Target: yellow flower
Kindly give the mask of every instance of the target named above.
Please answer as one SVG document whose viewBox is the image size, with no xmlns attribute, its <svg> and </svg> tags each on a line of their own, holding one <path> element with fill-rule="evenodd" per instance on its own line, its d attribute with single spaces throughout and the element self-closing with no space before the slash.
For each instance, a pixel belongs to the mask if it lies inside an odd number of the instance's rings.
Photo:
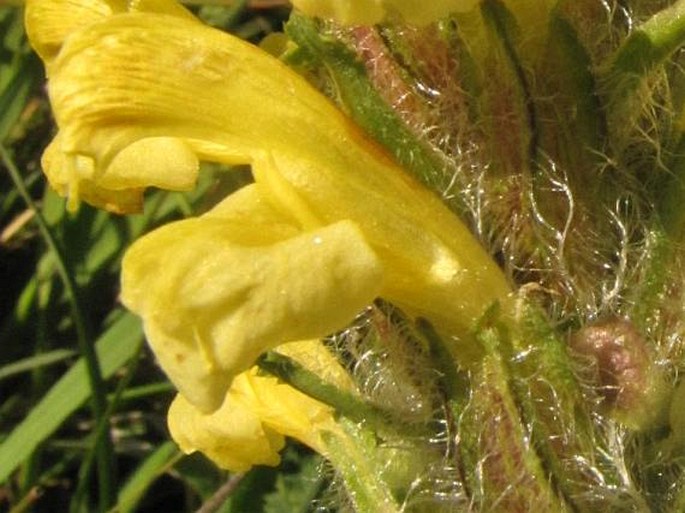
<svg viewBox="0 0 685 513">
<path fill-rule="evenodd" d="M 332 409 L 280 382 L 276 378 L 259 375 L 254 367 L 236 377 L 221 407 L 211 414 L 204 414 L 179 394 L 170 407 L 168 421 L 170 432 L 183 451 L 187 453 L 201 451 L 221 467 L 236 472 L 246 471 L 254 465 L 276 465 L 280 461 L 278 453 L 284 444 L 284 436 L 292 437 L 325 455 L 327 451 L 322 432 L 340 433 L 334 418 Z M 280 347 L 279 351 L 291 356 L 311 371 L 327 376 L 329 381 L 344 389 L 352 387 L 346 375 L 332 356 L 317 340 L 291 343 Z"/>
<path fill-rule="evenodd" d="M 380 23 L 390 15 L 398 15 L 407 23 L 419 25 L 424 25 L 441 19 L 455 12 L 464 12 L 472 9 L 478 4 L 480 0 L 434 0 L 430 1 L 412 0 L 292 0 L 293 5 L 307 15 L 334 19 L 342 24 L 351 25 L 369 25 Z"/>
<path fill-rule="evenodd" d="M 234 377 L 250 368 L 257 354 L 287 341 L 324 336 L 345 326 L 363 306 L 380 294 L 413 315 L 426 317 L 446 336 L 462 337 L 453 343 L 455 350 L 470 350 L 466 334 L 488 305 L 508 299 L 509 286 L 498 268 L 465 227 L 434 195 L 406 174 L 393 159 L 302 77 L 254 46 L 177 13 L 170 2 L 158 1 L 138 4 L 155 6 L 154 12 L 116 12 L 61 35 L 56 56 L 49 58 L 49 92 L 60 133 L 45 157 L 46 172 L 61 192 L 122 211 L 132 210 L 140 201 L 144 187 L 187 188 L 196 178 L 198 159 L 251 165 L 256 184 L 228 198 L 206 216 L 171 224 L 137 241 L 123 260 L 123 302 L 143 317 L 147 336 L 165 371 L 187 400 L 206 413 L 219 408 Z M 59 21 L 31 17 L 35 34 Z M 41 4 L 49 0 L 29 0 L 29 7 Z"/>
<path fill-rule="evenodd" d="M 241 189 L 204 216 L 167 225 L 145 236 L 130 248 L 124 259 L 122 298 L 127 306 L 143 316 L 148 339 L 161 365 L 184 396 L 206 412 L 219 407 L 234 376 L 252 366 L 259 354 L 284 342 L 323 336 L 343 327 L 380 292 L 382 266 L 356 225 L 346 220 L 304 232 L 260 196 L 259 184 Z"/>
<path fill-rule="evenodd" d="M 43 60 L 49 69 L 52 62 L 69 36 L 83 28 L 117 14 L 140 11 L 163 13 L 183 17 L 190 21 L 194 20 L 193 16 L 175 1 L 165 0 L 27 0 L 26 4 L 25 23 L 27 32 L 33 47 Z"/>
<path fill-rule="evenodd" d="M 97 170 L 93 159 L 87 154 L 65 151 L 62 138 L 59 133 L 44 154 L 42 164 L 50 183 L 57 192 L 69 198 L 71 207 L 75 208 L 80 198 L 96 206 L 120 213 L 141 211 L 142 207 L 142 197 L 145 186 L 156 186 L 171 190 L 188 190 L 193 187 L 197 175 L 198 165 L 196 156 L 188 147 L 176 138 L 162 137 L 152 137 L 137 141 L 117 154 L 104 173 Z M 179 4 L 170 0 L 28 0 L 26 4 L 26 28 L 33 47 L 45 63 L 48 76 L 52 76 L 53 64 L 65 42 L 73 35 L 93 24 L 127 12 L 150 12 L 170 15 L 182 18 L 189 22 L 196 22 L 195 18 Z M 109 73 L 95 77 L 100 81 L 107 80 Z M 149 159 L 150 154 L 158 155 L 156 159 Z"/>
</svg>

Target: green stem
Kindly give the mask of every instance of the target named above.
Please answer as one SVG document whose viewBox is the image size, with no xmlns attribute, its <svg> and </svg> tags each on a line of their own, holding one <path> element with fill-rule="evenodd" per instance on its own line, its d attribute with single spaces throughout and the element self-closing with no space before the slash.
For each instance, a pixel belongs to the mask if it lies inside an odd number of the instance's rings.
<svg viewBox="0 0 685 513">
<path fill-rule="evenodd" d="M 453 170 L 440 154 L 410 129 L 404 121 L 378 91 L 376 85 L 357 55 L 345 45 L 321 34 L 315 22 L 304 16 L 292 15 L 285 28 L 287 35 L 303 50 L 316 66 L 327 70 L 334 85 L 337 97 L 350 117 L 372 137 L 390 151 L 402 166 L 431 190 L 444 191 L 452 179 Z M 460 212 L 467 212 L 467 206 L 455 203 L 449 205 Z M 292 64 L 297 65 L 297 54 L 286 55 Z"/>
<path fill-rule="evenodd" d="M 457 365 L 449 350 L 442 339 L 435 330 L 428 320 L 419 317 L 416 321 L 416 326 L 418 330 L 423 336 L 428 344 L 431 360 L 440 374 L 439 383 L 447 401 L 452 404 L 464 406 L 468 398 L 470 385 L 464 375 L 460 374 L 457 369 Z"/>
<path fill-rule="evenodd" d="M 354 507 L 354 511 L 358 513 L 398 513 L 402 510 L 390 492 L 390 488 L 383 478 L 376 465 L 374 436 L 369 432 L 363 430 L 359 425 L 343 420 L 340 422 L 343 432 L 324 434 L 328 457 L 344 482 Z"/>
<path fill-rule="evenodd" d="M 317 375 L 309 371 L 290 358 L 275 352 L 270 352 L 263 355 L 258 359 L 257 364 L 261 369 L 275 376 L 303 393 L 332 407 L 341 415 L 355 422 L 363 423 L 381 432 L 390 432 L 415 435 L 426 434 L 426 426 L 419 426 L 409 425 L 396 418 L 392 413 L 377 407 L 323 380 Z"/>
<path fill-rule="evenodd" d="M 613 100 L 620 101 L 622 97 L 633 92 L 642 78 L 667 59 L 679 48 L 685 43 L 685 0 L 679 0 L 671 6 L 660 11 L 633 31 L 614 55 L 606 74 L 607 78 L 614 81 L 615 87 L 610 93 Z"/>
<path fill-rule="evenodd" d="M 664 184 L 663 189 L 659 191 L 661 199 L 657 205 L 658 213 L 665 232 L 672 241 L 680 243 L 685 239 L 685 211 L 682 207 L 685 196 L 685 136 L 681 136 L 679 141 L 674 150 L 673 155 L 668 167 L 670 173 Z"/>
<path fill-rule="evenodd" d="M 31 197 L 23 182 L 21 175 L 6 147 L 0 144 L 0 156 L 16 188 L 29 208 L 33 211 L 35 221 L 48 250 L 53 256 L 57 272 L 64 286 L 74 322 L 78 346 L 86 364 L 91 392 L 90 401 L 93 415 L 98 422 L 104 422 L 106 413 L 106 399 L 105 386 L 100 367 L 94 348 L 89 339 L 84 315 L 78 299 L 77 287 L 67 267 L 65 259 L 42 214 Z M 111 439 L 106 435 L 97 450 L 100 508 L 104 512 L 115 501 L 114 470 L 114 457 Z"/>
<path fill-rule="evenodd" d="M 645 22 L 627 38 L 615 56 L 612 67 L 623 72 L 640 74 L 661 63 L 682 45 L 685 40 L 685 0 L 679 0 L 671 6 L 660 11 Z"/>
<path fill-rule="evenodd" d="M 97 424 L 92 434 L 93 447 L 98 448 L 109 439 L 108 435 L 109 429 L 109 420 L 120 403 L 123 395 L 132 379 L 139 362 L 139 357 L 143 346 L 141 345 L 131 359 L 123 378 L 119 383 L 111 400 L 108 404 L 105 414 L 97 420 Z M 81 509 L 87 490 L 88 477 L 91 473 L 94 460 L 93 451 L 87 453 L 83 461 L 79 470 L 79 475 L 78 484 L 71 501 L 71 512 L 78 513 Z"/>
</svg>

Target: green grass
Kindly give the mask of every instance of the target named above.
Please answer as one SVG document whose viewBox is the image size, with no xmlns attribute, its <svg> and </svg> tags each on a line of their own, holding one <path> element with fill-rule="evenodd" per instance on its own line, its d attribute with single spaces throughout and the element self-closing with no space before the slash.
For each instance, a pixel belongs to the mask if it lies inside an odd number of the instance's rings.
<svg viewBox="0 0 685 513">
<path fill-rule="evenodd" d="M 83 205 L 75 214 L 66 213 L 64 201 L 47 188 L 40 167 L 40 155 L 54 131 L 44 90 L 43 68 L 25 40 L 20 7 L 0 6 L 0 512 L 194 511 L 201 506 L 221 512 L 253 512 L 308 511 L 312 499 L 322 490 L 318 458 L 299 447 L 289 448 L 279 469 L 258 468 L 239 480 L 219 470 L 200 455 L 183 456 L 170 440 L 166 427 L 166 409 L 175 393 L 144 344 L 140 322 L 117 303 L 120 260 L 127 246 L 143 233 L 167 221 L 201 212 L 250 177 L 244 172 L 224 173 L 208 166 L 197 189 L 189 194 L 153 192 L 146 198 L 145 214 L 120 218 Z M 242 1 L 229 7 L 193 5 L 208 22 L 226 28 L 246 39 L 257 40 L 281 23 L 287 13 L 282 9 L 250 11 Z"/>
</svg>

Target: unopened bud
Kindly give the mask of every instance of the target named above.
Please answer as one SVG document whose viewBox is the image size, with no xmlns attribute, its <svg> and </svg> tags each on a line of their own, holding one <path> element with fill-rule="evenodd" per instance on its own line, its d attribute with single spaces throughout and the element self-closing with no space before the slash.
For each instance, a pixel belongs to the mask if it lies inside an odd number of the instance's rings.
<svg viewBox="0 0 685 513">
<path fill-rule="evenodd" d="M 584 363 L 589 364 L 584 373 L 584 377 L 594 385 L 604 404 L 631 427 L 639 428 L 651 425 L 659 416 L 659 410 L 661 383 L 660 374 L 647 341 L 630 320 L 618 318 L 611 318 L 583 328 L 574 334 L 570 340 L 570 348 Z"/>
</svg>

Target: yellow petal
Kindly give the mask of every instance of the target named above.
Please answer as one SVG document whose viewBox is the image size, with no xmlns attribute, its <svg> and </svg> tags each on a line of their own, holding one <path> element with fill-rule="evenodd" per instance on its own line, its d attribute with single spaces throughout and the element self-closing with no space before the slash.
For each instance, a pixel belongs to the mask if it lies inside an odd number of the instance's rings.
<svg viewBox="0 0 685 513">
<path fill-rule="evenodd" d="M 325 430 L 334 430 L 336 425 L 333 416 L 334 412 L 332 408 L 320 402 L 315 400 L 273 377 L 257 375 L 255 368 L 239 376 L 246 379 L 236 379 L 235 383 L 231 388 L 231 393 L 236 393 L 236 398 L 253 411 L 262 421 L 265 426 L 279 433 L 296 439 L 321 453 L 325 453 L 325 447 L 321 437 L 321 432 Z"/>
<path fill-rule="evenodd" d="M 85 155 L 75 155 L 62 151 L 62 140 L 58 137 L 51 144 L 43 158 L 44 169 L 53 188 L 62 195 L 69 197 L 69 205 L 73 210 L 81 198 L 93 205 L 118 213 L 139 212 L 142 208 L 142 198 L 145 187 L 154 185 L 173 190 L 189 190 L 194 184 L 197 173 L 197 157 L 179 141 L 173 141 L 169 138 L 152 138 L 141 143 L 134 144 L 115 159 L 105 176 L 97 176 L 93 159 Z M 51 65 L 67 39 L 85 28 L 114 16 L 128 12 L 154 12 L 180 17 L 189 22 L 195 21 L 194 17 L 178 3 L 173 0 L 26 0 L 25 24 L 32 46 L 46 63 L 48 75 L 52 69 Z M 99 80 L 106 80 L 106 76 L 98 76 Z M 150 159 L 149 155 L 155 155 L 155 159 Z"/>
<path fill-rule="evenodd" d="M 192 15 L 179 4 L 172 0 L 138 0 L 134 1 L 122 0 L 26 0 L 25 25 L 32 46 L 46 63 L 50 64 L 56 56 L 67 37 L 75 32 L 103 19 L 118 13 L 141 11 L 165 13 L 192 19 Z"/>
<path fill-rule="evenodd" d="M 203 414 L 179 394 L 171 404 L 168 414 L 168 424 L 171 435 L 184 453 L 200 451 L 210 458 L 219 466 L 234 472 L 243 472 L 248 470 L 254 465 L 277 465 L 280 460 L 278 453 L 284 445 L 283 436 L 264 426 L 260 418 L 241 401 L 236 400 L 235 394 L 230 391 L 221 409 L 210 415 Z M 242 380 L 238 376 L 236 385 Z"/>
<path fill-rule="evenodd" d="M 200 451 L 224 468 L 233 471 L 247 471 L 253 464 L 275 465 L 279 463 L 278 451 L 283 447 L 283 436 L 292 437 L 325 455 L 326 449 L 321 436 L 324 431 L 333 431 L 337 429 L 331 408 L 303 394 L 272 377 L 258 375 L 256 367 L 237 375 L 221 407 L 212 413 L 203 413 L 179 394 L 172 403 L 167 417 L 171 434 L 184 452 Z"/>
<path fill-rule="evenodd" d="M 434 195 L 412 179 L 340 111 L 298 75 L 271 56 L 227 34 L 175 17 L 141 13 L 116 16 L 110 22 L 94 25 L 65 45 L 57 61 L 50 90 L 57 119 L 63 132 L 65 153 L 92 155 L 98 168 L 105 169 L 117 153 L 138 139 L 163 136 L 183 138 L 202 157 L 212 160 L 250 163 L 262 193 L 280 213 L 292 215 L 303 229 L 310 230 L 348 218 L 361 228 L 367 241 L 382 260 L 386 278 L 382 294 L 414 315 L 426 316 L 447 334 L 467 332 L 489 304 L 507 299 L 509 286 L 498 268 L 461 222 Z M 93 77 L 108 75 L 104 83 Z"/>
<path fill-rule="evenodd" d="M 43 60 L 48 64 L 55 58 L 64 42 L 70 34 L 101 20 L 113 13 L 110 4 L 103 0 L 26 0 L 25 25 L 29 39 L 33 47 Z"/>
<path fill-rule="evenodd" d="M 176 138 L 164 137 L 152 137 L 134 142 L 116 155 L 106 172 L 97 178 L 98 185 L 105 189 L 118 190 L 151 186 L 174 191 L 185 191 L 194 188 L 199 169 L 199 164 L 196 154 L 183 141 Z M 154 159 L 150 159 L 150 155 L 155 155 Z"/>
<path fill-rule="evenodd" d="M 297 99 L 305 82 L 275 59 L 264 60 L 264 53 L 249 44 L 216 30 L 172 16 L 139 13 L 116 16 L 104 23 L 93 25 L 69 40 L 55 62 L 49 90 L 56 119 L 63 133 L 65 152 L 86 154 L 94 158 L 98 169 L 105 168 L 117 153 L 136 140 L 160 136 L 180 137 L 196 144 L 199 152 L 223 161 L 248 163 L 256 153 L 280 147 L 286 149 L 291 141 L 304 137 L 306 143 L 317 139 L 312 133 L 299 129 L 318 117 L 318 111 L 306 112 L 310 107 Z M 291 136 L 281 141 L 270 136 L 275 133 L 285 133 L 287 129 Z M 274 116 L 267 122 L 265 110 L 271 110 Z M 265 97 L 269 99 L 267 109 L 264 102 Z"/>
<path fill-rule="evenodd" d="M 117 213 L 136 213 L 142 210 L 144 189 L 148 186 L 154 186 L 169 190 L 181 191 L 193 189 L 198 174 L 199 164 L 195 153 L 179 139 L 159 137 L 140 140 L 132 144 L 116 155 L 106 172 L 99 177 L 95 176 L 93 159 L 84 156 L 66 154 L 60 150 L 61 138 L 58 134 L 43 154 L 42 166 L 51 185 L 60 195 L 68 197 L 71 205 L 75 206 L 79 198 L 95 206 Z M 155 159 L 148 158 L 151 154 L 156 155 Z"/>
<path fill-rule="evenodd" d="M 110 190 L 101 188 L 88 177 L 93 176 L 93 160 L 86 157 L 65 155 L 59 149 L 59 136 L 57 136 L 44 152 L 42 158 L 42 166 L 51 186 L 59 195 L 69 198 L 81 198 L 94 206 L 116 213 L 130 213 L 141 212 L 143 205 L 143 189 Z M 69 200 L 69 208 L 72 210 L 76 208 L 77 202 Z"/>
<path fill-rule="evenodd" d="M 170 224 L 140 239 L 128 250 L 123 263 L 123 302 L 145 319 L 145 332 L 161 365 L 184 396 L 203 411 L 212 411 L 219 406 L 233 377 L 251 366 L 261 353 L 284 342 L 324 336 L 344 326 L 379 293 L 382 281 L 380 264 L 356 226 L 347 220 L 317 230 L 299 234 L 295 227 L 283 221 L 260 224 L 259 220 L 269 217 L 265 205 L 254 205 L 255 215 L 248 225 L 240 216 L 226 218 L 235 210 L 222 204 L 217 213 Z M 253 196 L 258 186 L 252 186 L 244 195 Z M 250 205 L 238 195 L 239 203 Z M 232 203 L 235 199 L 232 195 L 225 203 Z"/>
<path fill-rule="evenodd" d="M 435 0 L 426 2 L 421 0 L 292 0 L 293 5 L 307 15 L 333 19 L 342 24 L 351 25 L 370 25 L 382 22 L 390 14 L 399 14 L 408 24 L 424 25 L 441 19 L 455 12 L 464 12 L 470 10 L 477 5 L 479 0 Z"/>
<path fill-rule="evenodd" d="M 292 342 L 278 346 L 275 351 L 289 357 L 306 369 L 315 374 L 320 378 L 342 390 L 352 391 L 355 387 L 354 383 L 349 373 L 344 370 L 337 359 L 331 352 L 331 350 L 325 347 L 321 341 L 317 339 Z"/>
</svg>

